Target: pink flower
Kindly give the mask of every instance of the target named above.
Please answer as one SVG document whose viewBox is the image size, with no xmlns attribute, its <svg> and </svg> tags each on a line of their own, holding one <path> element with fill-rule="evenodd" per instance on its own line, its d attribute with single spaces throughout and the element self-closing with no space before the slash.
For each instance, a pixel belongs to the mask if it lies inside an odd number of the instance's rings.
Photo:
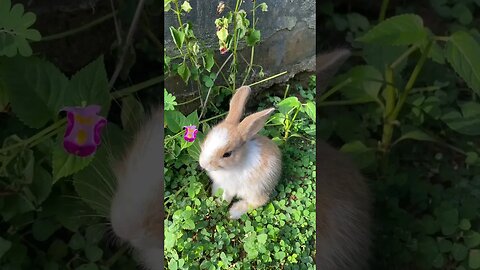
<svg viewBox="0 0 480 270">
<path fill-rule="evenodd" d="M 196 138 L 196 137 L 198 130 L 196 127 L 196 126 L 191 125 L 193 126 L 184 126 L 185 130 L 184 140 L 188 142 L 193 142 Z"/>
<path fill-rule="evenodd" d="M 64 136 L 64 140 L 63 144 L 64 148 L 68 153 L 82 157 L 90 156 L 96 151 L 101 139 L 101 130 L 103 129 L 107 122 L 105 118 L 97 114 L 101 111 L 101 107 L 97 105 L 92 105 L 85 107 L 66 107 L 61 110 L 67 112 L 67 127 Z"/>
</svg>

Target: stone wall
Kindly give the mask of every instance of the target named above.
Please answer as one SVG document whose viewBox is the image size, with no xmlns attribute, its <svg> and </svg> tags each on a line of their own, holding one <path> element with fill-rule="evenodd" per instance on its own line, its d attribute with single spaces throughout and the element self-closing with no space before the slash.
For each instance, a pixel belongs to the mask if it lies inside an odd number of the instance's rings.
<svg viewBox="0 0 480 270">
<path fill-rule="evenodd" d="M 268 12 L 262 12 L 257 9 L 258 27 L 262 34 L 261 43 L 255 48 L 255 63 L 263 66 L 266 77 L 285 71 L 289 71 L 287 75 L 275 79 L 255 88 L 263 88 L 271 86 L 272 84 L 285 82 L 297 74 L 305 72 L 315 72 L 315 44 L 316 40 L 315 29 L 315 1 L 311 0 L 263 0 L 256 3 L 265 2 L 268 6 Z M 216 52 L 216 58 L 221 62 L 228 57 L 228 54 L 220 55 L 218 51 L 218 41 L 214 22 L 215 18 L 221 17 L 215 12 L 219 1 L 189 0 L 190 4 L 193 8 L 183 21 L 193 21 L 195 34 L 205 44 Z M 179 26 L 173 13 L 169 12 L 165 17 L 164 35 L 167 52 L 174 52 L 174 45 L 168 28 L 170 25 Z M 187 89 L 180 79 L 171 79 L 166 81 L 166 87 L 180 97 L 187 96 L 196 89 Z M 251 15 L 252 1 L 245 0 L 241 7 L 247 11 L 247 16 L 251 21 Z M 231 8 L 235 6 L 235 0 L 228 0 L 224 3 Z M 240 50 L 247 60 L 250 56 L 250 50 Z"/>
</svg>

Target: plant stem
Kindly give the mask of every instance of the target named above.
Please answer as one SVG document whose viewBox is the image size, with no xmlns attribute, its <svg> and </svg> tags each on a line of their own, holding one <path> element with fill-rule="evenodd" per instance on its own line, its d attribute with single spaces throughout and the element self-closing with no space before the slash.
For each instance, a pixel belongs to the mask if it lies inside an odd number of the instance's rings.
<svg viewBox="0 0 480 270">
<path fill-rule="evenodd" d="M 347 100 L 333 101 L 326 101 L 318 104 L 318 107 L 335 106 L 351 105 L 360 104 L 371 103 L 376 101 L 369 98 L 360 98 L 358 99 Z"/>
<path fill-rule="evenodd" d="M 385 19 L 386 13 L 390 0 L 383 0 L 382 3 L 380 12 L 379 17 L 379 22 L 381 22 Z"/>
<path fill-rule="evenodd" d="M 237 55 L 237 20 L 236 18 L 238 14 L 238 11 L 240 7 L 242 0 L 237 0 L 235 10 L 233 14 L 233 21 L 234 25 L 233 30 L 233 47 L 234 45 L 233 52 L 232 72 L 233 76 L 233 90 L 235 90 L 236 82 L 236 75 Z"/>
<path fill-rule="evenodd" d="M 287 84 L 283 99 L 286 99 L 290 86 L 290 84 Z"/>
<path fill-rule="evenodd" d="M 199 117 L 200 120 L 203 116 L 205 112 L 206 107 L 208 104 L 208 100 L 212 89 L 214 85 L 213 83 L 211 87 L 209 87 L 206 98 L 205 97 L 205 101 L 203 104 L 200 116 Z M 231 58 L 233 54 L 231 54 L 224 62 L 217 72 L 215 78 L 213 82 L 214 83 L 218 77 L 218 76 L 223 69 L 226 64 Z"/>
<path fill-rule="evenodd" d="M 387 66 L 385 73 L 385 79 L 387 83 L 385 87 L 386 103 L 385 105 L 384 116 L 383 115 L 384 120 L 382 140 L 380 145 L 381 149 L 380 150 L 385 154 L 387 153 L 390 146 L 391 141 L 393 133 L 393 121 L 396 119 L 392 119 L 391 116 L 394 109 L 396 96 L 395 89 L 393 85 L 393 69 Z"/>
<path fill-rule="evenodd" d="M 413 86 L 419 74 L 422 69 L 430 50 L 434 40 L 430 40 L 425 50 L 422 54 L 413 71 L 396 105 L 394 104 L 395 100 L 395 89 L 388 83 L 385 89 L 386 93 L 386 106 L 384 116 L 384 126 L 381 144 L 381 150 L 384 154 L 384 156 L 387 157 L 391 144 L 393 133 L 394 124 L 397 120 L 399 114 L 409 94 L 413 88 Z M 391 68 L 387 68 L 386 75 L 386 81 L 393 84 L 393 71 Z M 387 158 L 383 159 L 387 161 Z"/>
<path fill-rule="evenodd" d="M 114 99 L 118 99 L 134 93 L 138 91 L 152 86 L 158 84 L 163 81 L 165 76 L 161 75 L 148 80 L 138 84 L 119 90 L 111 93 L 111 97 Z"/>
<path fill-rule="evenodd" d="M 242 85 L 246 85 L 245 84 L 251 71 L 253 66 L 253 62 L 255 50 L 255 45 L 252 45 L 250 58 L 250 62 L 248 66 L 246 75 L 242 83 Z M 255 27 L 256 23 L 255 19 L 256 7 L 256 0 L 253 0 L 252 20 L 252 31 L 255 31 Z"/>
<path fill-rule="evenodd" d="M 180 103 L 179 103 L 175 106 L 179 106 L 183 105 L 188 104 L 195 101 L 196 100 L 200 98 L 199 96 L 196 97 L 190 100 Z"/>
<path fill-rule="evenodd" d="M 419 74 L 422 69 L 425 62 L 432 46 L 434 40 L 430 40 L 424 52 L 423 52 L 421 57 L 414 69 L 405 87 L 405 89 L 400 97 L 400 98 L 397 104 L 393 113 L 392 118 L 396 119 L 407 98 L 407 97 L 412 89 L 415 82 Z"/>
<path fill-rule="evenodd" d="M 125 58 L 128 51 L 128 48 L 131 46 L 134 34 L 135 34 L 136 30 L 140 17 L 142 11 L 145 3 L 145 0 L 139 0 L 133 19 L 131 24 L 124 44 L 122 48 L 120 57 L 116 66 L 113 74 L 109 82 L 109 89 L 113 89 L 112 88 L 120 73 L 124 65 Z"/>
<path fill-rule="evenodd" d="M 319 101 L 318 102 L 319 104 L 325 100 L 330 96 L 332 95 L 339 90 L 348 84 L 352 82 L 352 79 L 350 78 L 348 78 L 342 82 L 326 92 L 326 93 L 319 97 Z"/>
<path fill-rule="evenodd" d="M 419 48 L 419 46 L 417 45 L 413 45 L 391 64 L 390 67 L 391 69 L 395 69 L 399 64 L 411 54 Z"/>
<path fill-rule="evenodd" d="M 63 32 L 43 37 L 40 41 L 47 41 L 64 38 L 65 37 L 87 30 L 92 27 L 97 25 L 113 17 L 119 11 L 114 11 L 104 16 L 80 27 Z"/>
<path fill-rule="evenodd" d="M 251 87 L 255 85 L 260 84 L 262 83 L 278 77 L 279 77 L 288 73 L 289 72 L 286 71 L 279 73 L 275 75 L 269 77 L 260 81 L 253 83 L 247 86 Z"/>
<path fill-rule="evenodd" d="M 11 146 L 0 149 L 0 153 L 4 152 L 3 153 L 19 147 L 27 147 L 31 144 L 41 139 L 47 138 L 52 135 L 51 133 L 55 131 L 59 128 L 64 124 L 66 123 L 66 118 L 64 118 L 56 122 L 29 138 Z"/>
</svg>

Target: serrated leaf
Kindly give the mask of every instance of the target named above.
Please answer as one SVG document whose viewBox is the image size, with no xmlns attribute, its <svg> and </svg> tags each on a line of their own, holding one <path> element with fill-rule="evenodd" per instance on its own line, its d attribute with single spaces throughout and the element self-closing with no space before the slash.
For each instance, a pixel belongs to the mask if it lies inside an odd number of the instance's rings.
<svg viewBox="0 0 480 270">
<path fill-rule="evenodd" d="M 462 134 L 469 135 L 473 136 L 480 135 L 480 104 L 473 102 L 468 102 L 460 105 L 461 113 L 455 110 L 451 110 L 445 113 L 441 118 L 451 129 L 458 132 Z"/>
<path fill-rule="evenodd" d="M 88 166 L 90 162 L 94 159 L 94 156 L 82 157 L 77 156 L 70 154 L 64 149 L 63 144 L 63 135 L 60 135 L 56 141 L 53 151 L 52 156 L 53 178 L 54 183 L 63 177 L 69 176 L 79 171 Z"/>
<path fill-rule="evenodd" d="M 392 17 L 378 24 L 364 35 L 356 40 L 369 43 L 376 43 L 384 45 L 409 45 L 421 42 L 426 39 L 427 33 L 423 25 L 423 21 L 420 16 L 411 14 L 405 14 Z"/>
<path fill-rule="evenodd" d="M 22 4 L 18 3 L 11 7 L 11 0 L 3 0 L 0 4 L 0 56 L 5 55 L 9 57 L 13 57 L 18 53 L 25 57 L 32 55 L 32 50 L 27 40 L 35 41 L 39 41 L 41 37 L 40 33 L 34 29 L 28 28 L 33 25 L 36 20 L 36 15 L 31 12 L 24 13 L 24 8 Z"/>
<path fill-rule="evenodd" d="M 64 105 L 65 95 L 69 82 L 65 75 L 60 72 L 54 65 L 46 61 L 32 57 L 28 58 L 16 57 L 14 58 L 0 59 L 0 79 L 4 82 L 4 86 L 10 100 L 13 111 L 18 117 L 23 122 L 28 126 L 34 128 L 41 128 L 50 120 L 55 119 L 59 111 Z"/>
<path fill-rule="evenodd" d="M 68 88 L 68 93 L 65 93 L 65 105 L 74 105 L 79 106 L 83 103 L 90 105 L 95 104 L 100 105 L 102 109 L 99 115 L 105 116 L 108 114 L 110 107 L 111 97 L 109 93 L 108 82 L 107 76 L 104 63 L 103 56 L 100 56 L 76 73 L 71 79 Z"/>
<path fill-rule="evenodd" d="M 187 122 L 186 118 L 181 112 L 177 111 L 165 111 L 164 116 L 164 120 L 167 127 L 171 132 L 176 133 L 183 129 L 182 128 L 182 127 L 187 125 L 186 122 Z"/>
<path fill-rule="evenodd" d="M 446 50 L 446 58 L 456 72 L 456 73 L 460 75 L 470 88 L 474 90 L 480 96 L 480 46 L 476 40 L 467 32 L 460 31 L 451 35 L 447 43 Z"/>
<path fill-rule="evenodd" d="M 115 187 L 116 179 L 110 166 L 105 165 L 110 163 L 112 159 L 120 157 L 125 148 L 126 140 L 120 128 L 114 124 L 112 123 L 107 125 L 105 132 L 102 133 L 102 139 L 103 145 L 97 152 L 93 160 L 89 166 L 74 175 L 74 183 L 75 189 L 81 199 L 94 210 L 99 214 L 107 217 L 109 214 L 110 205 L 112 200 L 112 195 Z"/>
</svg>

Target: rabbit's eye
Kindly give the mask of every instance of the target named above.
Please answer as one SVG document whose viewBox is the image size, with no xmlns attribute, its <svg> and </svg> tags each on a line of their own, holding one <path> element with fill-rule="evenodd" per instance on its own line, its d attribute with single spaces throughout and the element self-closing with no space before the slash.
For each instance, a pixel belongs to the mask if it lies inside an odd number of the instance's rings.
<svg viewBox="0 0 480 270">
<path fill-rule="evenodd" d="M 230 152 L 227 152 L 223 154 L 223 158 L 226 158 L 231 156 L 232 151 L 228 151 Z"/>
</svg>

